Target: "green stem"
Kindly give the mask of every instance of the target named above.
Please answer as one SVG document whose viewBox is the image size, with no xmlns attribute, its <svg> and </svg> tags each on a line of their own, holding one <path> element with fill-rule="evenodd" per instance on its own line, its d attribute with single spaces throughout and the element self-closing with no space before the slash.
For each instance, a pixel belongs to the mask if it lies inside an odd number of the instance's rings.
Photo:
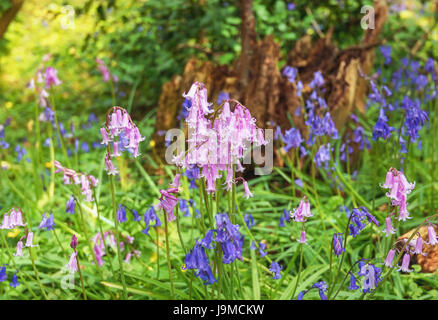
<svg viewBox="0 0 438 320">
<path fill-rule="evenodd" d="M 118 229 L 117 209 L 116 205 L 115 192 L 114 180 L 113 175 L 109 175 L 110 181 L 110 188 L 112 197 L 113 215 L 114 222 L 115 226 L 115 230 L 117 245 L 117 252 L 119 263 L 120 272 L 122 281 L 123 291 L 123 299 L 127 300 L 127 290 L 124 272 L 123 269 L 123 262 L 121 253 L 120 248 L 120 237 Z M 109 151 L 108 149 L 108 153 L 110 153 Z"/>
<path fill-rule="evenodd" d="M 164 214 L 165 231 L 166 245 L 167 262 L 168 266 L 169 279 L 170 283 L 172 299 L 175 299 L 174 287 L 173 282 L 171 266 L 170 253 L 169 245 L 168 232 L 168 227 L 167 216 L 165 210 L 163 210 Z"/>
</svg>

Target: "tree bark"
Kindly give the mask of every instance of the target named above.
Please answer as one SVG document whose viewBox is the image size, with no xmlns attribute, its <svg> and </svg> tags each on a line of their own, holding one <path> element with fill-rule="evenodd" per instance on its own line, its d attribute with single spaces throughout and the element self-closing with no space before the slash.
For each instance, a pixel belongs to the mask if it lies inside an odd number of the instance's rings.
<svg viewBox="0 0 438 320">
<path fill-rule="evenodd" d="M 11 2 L 11 7 L 5 11 L 1 17 L 0 18 L 0 39 L 2 39 L 10 24 L 13 20 L 21 8 L 24 2 L 24 0 L 10 0 Z"/>
</svg>

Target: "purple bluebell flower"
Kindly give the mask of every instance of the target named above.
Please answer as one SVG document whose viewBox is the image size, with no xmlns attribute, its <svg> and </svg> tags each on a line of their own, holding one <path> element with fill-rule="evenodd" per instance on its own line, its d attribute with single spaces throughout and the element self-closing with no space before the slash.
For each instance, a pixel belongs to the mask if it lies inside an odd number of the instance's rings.
<svg viewBox="0 0 438 320">
<path fill-rule="evenodd" d="M 228 92 L 221 91 L 218 96 L 217 99 L 217 104 L 220 105 L 222 104 L 222 102 L 228 99 L 230 99 L 230 96 Z"/>
<path fill-rule="evenodd" d="M 289 222 L 291 217 L 290 216 L 285 208 L 284 210 L 283 208 L 283 212 L 280 217 L 280 222 L 279 227 L 283 227 L 285 226 L 285 222 Z"/>
<path fill-rule="evenodd" d="M 350 284 L 348 288 L 346 289 L 352 290 L 356 290 L 360 288 L 357 284 L 357 280 L 353 273 L 350 272 Z"/>
<path fill-rule="evenodd" d="M 284 147 L 285 152 L 287 152 L 292 148 L 298 148 L 303 141 L 299 130 L 295 128 L 288 129 L 290 130 L 285 131 L 284 137 L 282 137 L 283 142 L 286 144 Z"/>
<path fill-rule="evenodd" d="M 394 128 L 389 126 L 387 123 L 388 119 L 385 114 L 385 112 L 383 108 L 380 109 L 380 110 L 378 119 L 373 129 L 373 140 L 378 140 L 378 138 L 383 138 L 384 140 L 388 139 L 391 135 L 392 131 L 394 131 Z"/>
<path fill-rule="evenodd" d="M 122 223 L 127 221 L 126 212 L 126 207 L 121 204 L 119 204 L 119 206 L 116 213 L 117 213 L 117 220 Z"/>
<path fill-rule="evenodd" d="M 206 234 L 204 238 L 202 239 L 200 243 L 204 248 L 209 249 L 213 249 L 214 247 L 213 238 L 214 232 L 213 230 L 209 230 Z"/>
<path fill-rule="evenodd" d="M 211 284 L 217 281 L 214 277 L 210 266 L 208 256 L 206 255 L 204 247 L 200 244 L 197 241 L 194 247 L 190 252 L 188 252 L 184 260 L 186 269 L 195 269 L 199 270 L 194 274 L 199 278 L 204 281 L 204 285 Z"/>
<path fill-rule="evenodd" d="M 254 219 L 252 215 L 253 214 L 245 214 L 244 219 L 246 224 L 249 229 L 251 229 L 255 224 Z"/>
<path fill-rule="evenodd" d="M 183 199 L 179 199 L 179 207 L 181 211 L 182 212 L 183 212 L 185 217 L 189 217 L 190 215 L 189 208 L 187 204 L 187 200 Z"/>
<path fill-rule="evenodd" d="M 82 142 L 81 147 L 82 151 L 83 151 L 87 153 L 90 151 L 89 146 L 90 145 L 86 142 Z"/>
<path fill-rule="evenodd" d="M 385 61 L 384 64 L 387 65 L 391 62 L 391 46 L 389 45 L 385 45 L 387 46 L 380 46 L 379 48 L 383 56 Z"/>
<path fill-rule="evenodd" d="M 46 231 L 54 230 L 55 224 L 54 219 L 53 212 L 51 212 L 48 218 L 46 215 L 46 213 L 43 214 L 43 216 L 42 220 L 39 225 L 39 229 L 44 230 L 42 229 L 46 229 Z"/>
<path fill-rule="evenodd" d="M 328 166 L 328 164 L 331 158 L 331 153 L 330 143 L 327 143 L 327 145 L 321 145 L 316 154 L 315 153 L 314 161 L 316 164 L 318 168 L 320 168 L 324 162 L 326 169 Z"/>
<path fill-rule="evenodd" d="M 262 242 L 260 242 L 259 245 L 259 252 L 261 257 L 264 257 L 268 254 L 264 251 L 266 248 L 266 244 Z"/>
<path fill-rule="evenodd" d="M 321 72 L 319 71 L 315 72 L 314 73 L 314 77 L 312 81 L 310 82 L 309 87 L 313 89 L 315 88 L 319 88 L 319 87 L 323 86 L 324 82 L 324 80 Z"/>
<path fill-rule="evenodd" d="M 287 9 L 290 11 L 292 11 L 296 9 L 296 4 L 292 3 L 287 3 Z"/>
<path fill-rule="evenodd" d="M 153 206 L 149 207 L 144 214 L 144 221 L 146 226 L 145 230 L 144 230 L 141 232 L 147 235 L 150 227 L 150 223 L 152 220 L 156 222 L 155 223 L 154 227 L 156 227 L 161 226 L 161 222 L 158 216 L 155 212 L 155 210 Z"/>
<path fill-rule="evenodd" d="M 21 162 L 20 161 L 27 152 L 26 151 L 24 147 L 21 147 L 21 146 L 17 144 L 16 149 L 15 147 L 15 152 L 17 152 L 17 162 Z"/>
<path fill-rule="evenodd" d="M 333 247 L 335 255 L 338 256 L 345 252 L 345 248 L 343 248 L 343 242 L 342 233 L 337 233 L 333 234 Z"/>
<path fill-rule="evenodd" d="M 269 271 L 273 272 L 274 273 L 273 278 L 274 280 L 281 279 L 281 272 L 282 268 L 277 262 L 273 261 L 269 269 Z"/>
<path fill-rule="evenodd" d="M 141 219 L 138 213 L 135 209 L 131 209 L 131 213 L 132 213 L 134 217 L 133 221 L 136 221 L 137 222 L 141 220 Z"/>
<path fill-rule="evenodd" d="M 298 70 L 296 68 L 288 66 L 286 66 L 283 70 L 282 74 L 288 78 L 289 82 L 295 82 L 296 77 L 298 73 Z"/>
<path fill-rule="evenodd" d="M 236 258 L 242 261 L 243 258 L 242 255 L 243 237 L 239 231 L 240 227 L 239 225 L 235 225 L 231 223 L 226 213 L 221 214 L 219 212 L 216 216 L 216 233 L 215 241 L 220 243 L 223 255 L 223 263 L 228 264 L 234 261 Z"/>
<path fill-rule="evenodd" d="M 66 213 L 68 213 L 72 215 L 73 213 L 74 215 L 75 209 L 75 199 L 73 195 L 67 200 L 66 207 Z"/>
<path fill-rule="evenodd" d="M 321 300 L 327 300 L 327 298 L 325 294 L 325 292 L 327 292 L 328 287 L 326 283 L 324 281 L 320 281 L 312 285 L 312 288 L 317 288 L 319 291 L 319 293 Z"/>
<path fill-rule="evenodd" d="M 17 274 L 14 274 L 12 277 L 12 279 L 10 283 L 10 286 L 14 288 L 17 288 L 20 284 L 20 282 L 18 282 Z"/>
<path fill-rule="evenodd" d="M 0 270 L 0 282 L 2 282 L 6 280 L 7 280 L 6 269 L 6 263 L 5 266 L 4 264 Z"/>
</svg>

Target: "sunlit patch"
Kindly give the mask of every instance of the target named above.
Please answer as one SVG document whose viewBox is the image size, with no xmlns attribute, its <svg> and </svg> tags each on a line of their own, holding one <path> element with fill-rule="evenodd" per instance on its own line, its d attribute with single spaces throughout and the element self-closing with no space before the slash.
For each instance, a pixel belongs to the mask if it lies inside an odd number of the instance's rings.
<svg viewBox="0 0 438 320">
<path fill-rule="evenodd" d="M 5 104 L 5 108 L 7 109 L 11 109 L 13 107 L 13 103 L 11 101 L 7 101 Z"/>
</svg>

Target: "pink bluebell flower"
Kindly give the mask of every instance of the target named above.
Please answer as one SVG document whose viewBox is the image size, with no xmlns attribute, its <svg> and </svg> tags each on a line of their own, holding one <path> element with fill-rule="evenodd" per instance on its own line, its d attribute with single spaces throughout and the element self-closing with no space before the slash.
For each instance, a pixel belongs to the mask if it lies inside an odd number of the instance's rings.
<svg viewBox="0 0 438 320">
<path fill-rule="evenodd" d="M 393 266 L 393 262 L 396 251 L 393 249 L 389 250 L 389 251 L 385 260 L 384 263 L 385 266 L 388 267 L 392 268 Z"/>
<path fill-rule="evenodd" d="M 387 236 L 388 238 L 389 234 L 395 234 L 395 230 L 392 225 L 392 223 L 391 216 L 389 216 L 385 218 L 385 224 L 386 226 L 384 230 L 382 231 L 386 234 L 386 238 Z"/>
<path fill-rule="evenodd" d="M 410 255 L 409 253 L 405 253 L 403 257 L 402 264 L 400 268 L 396 271 L 401 271 L 406 272 L 408 273 L 413 271 L 413 269 L 409 269 L 410 259 Z"/>
<path fill-rule="evenodd" d="M 298 208 L 294 209 L 290 214 L 291 218 L 292 218 L 297 222 L 305 222 L 306 220 L 305 218 L 313 216 L 311 213 L 310 209 L 310 205 L 309 201 L 305 195 L 301 200 L 299 204 Z"/>
</svg>

